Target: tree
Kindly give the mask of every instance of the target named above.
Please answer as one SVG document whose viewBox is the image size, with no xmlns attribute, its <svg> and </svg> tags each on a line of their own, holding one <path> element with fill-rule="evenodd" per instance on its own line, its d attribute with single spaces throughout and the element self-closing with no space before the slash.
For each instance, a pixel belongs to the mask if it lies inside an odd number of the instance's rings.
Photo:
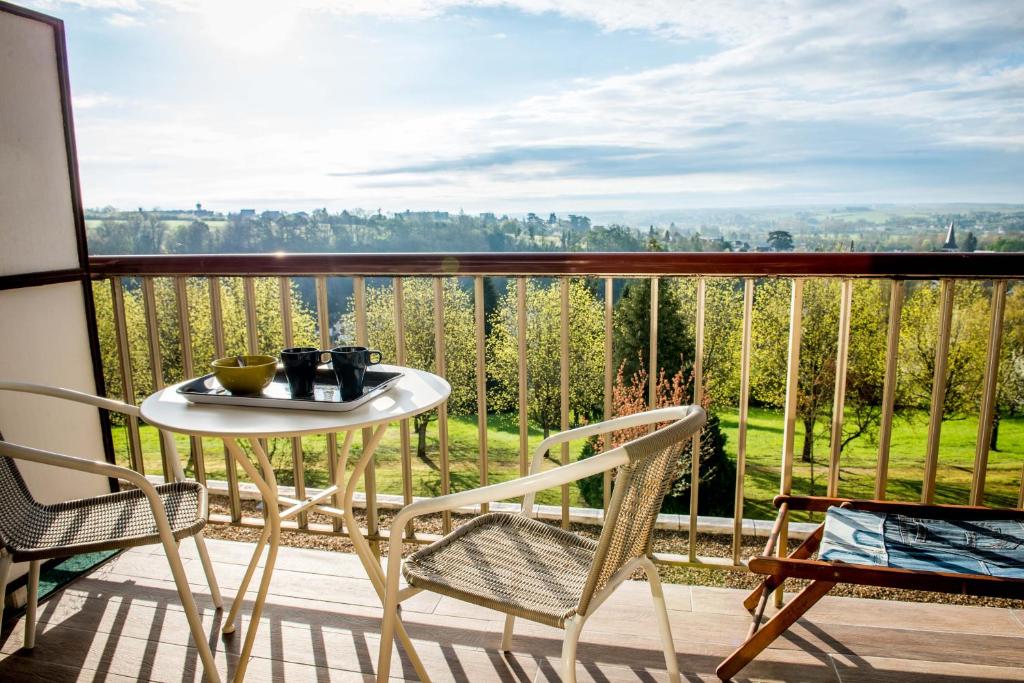
<svg viewBox="0 0 1024 683">
<path fill-rule="evenodd" d="M 978 240 L 973 232 L 968 232 L 968 233 L 961 246 L 961 252 L 974 252 L 977 248 L 978 244 Z"/>
<path fill-rule="evenodd" d="M 825 421 L 825 434 L 829 431 L 834 396 L 840 297 L 840 283 L 835 280 L 815 280 L 804 282 L 797 412 L 805 430 L 801 456 L 803 462 L 814 464 L 815 431 L 820 421 Z M 852 300 L 846 395 L 846 407 L 842 447 L 858 436 L 874 429 L 882 383 L 885 335 L 885 321 L 877 313 L 886 306 L 880 285 L 875 281 L 856 286 Z M 757 402 L 780 407 L 784 404 L 787 372 L 791 282 L 783 280 L 770 280 L 761 284 L 756 291 L 752 336 L 751 395 Z"/>
<path fill-rule="evenodd" d="M 625 377 L 633 377 L 641 368 L 648 369 L 650 357 L 650 340 L 651 279 L 644 279 L 627 284 L 614 312 L 614 337 L 613 350 L 615 367 L 624 366 Z M 671 286 L 659 286 L 658 309 L 657 357 L 659 369 L 663 369 L 671 376 L 683 369 L 685 374 L 692 365 L 694 350 L 693 334 L 680 315 L 681 303 L 676 289 Z"/>
<path fill-rule="evenodd" d="M 447 402 L 450 413 L 454 415 L 472 414 L 476 410 L 475 351 L 475 319 L 471 295 L 453 278 L 443 278 L 444 341 L 446 368 L 445 376 L 453 390 Z M 405 349 L 407 366 L 425 369 L 436 369 L 434 322 L 434 280 L 427 278 L 406 278 L 403 282 Z M 395 295 L 393 283 L 376 287 L 368 287 L 366 293 L 367 325 L 367 340 L 370 346 L 380 350 L 387 361 L 394 361 L 397 356 L 395 321 Z M 412 422 L 417 438 L 416 455 L 424 462 L 431 463 L 426 453 L 426 434 L 429 423 L 437 419 L 436 410 L 416 415 Z M 354 312 L 351 299 L 345 323 L 346 329 L 354 329 Z"/>
<path fill-rule="evenodd" d="M 702 430 L 700 452 L 698 514 L 728 516 L 733 515 L 734 499 L 735 466 L 725 451 L 726 437 L 722 432 L 717 414 L 709 412 L 707 421 Z M 642 369 L 626 380 L 621 365 L 613 387 L 613 415 L 617 417 L 642 412 L 648 409 L 646 386 L 648 382 L 646 370 Z M 662 503 L 661 512 L 673 514 L 686 514 L 690 509 L 692 441 L 683 448 L 678 461 L 678 475 Z M 656 407 L 684 405 L 692 391 L 684 380 L 681 370 L 670 378 L 662 370 L 656 386 Z M 581 495 L 590 507 L 601 508 L 603 503 L 603 475 L 596 475 L 580 480 L 578 484 Z M 640 427 L 612 433 L 609 446 L 615 447 L 649 433 L 646 427 Z M 581 460 L 602 452 L 602 439 L 593 437 L 585 443 L 580 455 Z"/>
<path fill-rule="evenodd" d="M 170 231 L 166 246 L 171 253 L 210 253 L 212 245 L 212 235 L 207 223 L 194 219 L 191 223 L 179 225 Z"/>
<path fill-rule="evenodd" d="M 780 230 L 770 231 L 767 241 L 768 246 L 774 251 L 792 251 L 794 247 L 792 235 L 787 231 Z"/>
<path fill-rule="evenodd" d="M 556 281 L 546 286 L 534 280 L 528 280 L 526 295 L 527 315 L 526 334 L 528 386 L 528 417 L 542 426 L 545 438 L 560 421 L 561 393 L 561 359 L 560 346 L 561 304 L 560 283 Z M 571 280 L 569 286 L 569 404 L 575 425 L 598 413 L 603 402 L 604 362 L 603 349 L 604 337 L 602 305 L 581 280 Z M 488 360 L 489 376 L 494 379 L 493 405 L 496 410 L 513 410 L 518 408 L 518 383 L 519 375 L 518 352 L 517 294 L 515 282 L 509 282 L 508 288 L 492 315 L 491 334 L 488 340 Z"/>
<path fill-rule="evenodd" d="M 946 389 L 942 412 L 942 420 L 958 419 L 974 413 L 978 407 L 986 354 L 989 313 L 989 299 L 980 283 L 972 281 L 956 282 L 945 382 Z M 904 322 L 901 332 L 899 365 L 901 370 L 897 396 L 902 405 L 926 409 L 930 407 L 935 367 L 935 350 L 938 339 L 939 287 L 932 283 L 921 283 L 910 291 L 904 307 Z"/>
<path fill-rule="evenodd" d="M 742 333 L 743 284 L 741 280 L 721 278 L 707 278 L 705 294 L 704 339 L 703 368 L 705 392 L 711 401 L 720 405 L 737 405 L 739 398 L 740 356 Z M 673 289 L 675 298 L 680 302 L 680 316 L 685 322 L 696 321 L 697 281 L 691 278 L 675 278 L 668 281 L 668 287 Z"/>
<path fill-rule="evenodd" d="M 1024 415 L 1024 287 L 1017 283 L 1007 294 L 1004 317 L 996 407 L 993 418 L 994 422 L 990 444 L 992 450 L 998 450 L 999 421 L 1001 416 Z"/>
</svg>

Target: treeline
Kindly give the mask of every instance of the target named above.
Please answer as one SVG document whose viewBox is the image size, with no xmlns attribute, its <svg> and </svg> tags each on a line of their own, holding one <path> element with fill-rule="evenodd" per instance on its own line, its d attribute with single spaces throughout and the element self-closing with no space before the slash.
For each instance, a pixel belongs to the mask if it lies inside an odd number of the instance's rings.
<svg viewBox="0 0 1024 683">
<path fill-rule="evenodd" d="M 165 254 L 303 252 L 454 251 L 458 252 L 551 251 L 642 251 L 650 248 L 652 239 L 657 240 L 661 248 L 682 251 L 725 250 L 732 245 L 721 240 L 709 240 L 671 230 L 639 230 L 621 225 L 595 226 L 584 216 L 570 215 L 564 219 L 552 214 L 543 220 L 532 213 L 523 219 L 487 214 L 476 216 L 438 212 L 409 212 L 394 214 L 351 212 L 330 213 L 320 208 L 309 213 L 271 211 L 197 217 L 186 212 L 107 212 L 89 214 L 89 248 L 93 254 Z"/>
</svg>

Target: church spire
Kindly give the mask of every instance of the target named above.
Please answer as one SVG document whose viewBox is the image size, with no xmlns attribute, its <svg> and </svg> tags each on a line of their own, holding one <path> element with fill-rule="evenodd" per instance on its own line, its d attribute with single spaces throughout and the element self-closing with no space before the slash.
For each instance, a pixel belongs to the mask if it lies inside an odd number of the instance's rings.
<svg viewBox="0 0 1024 683">
<path fill-rule="evenodd" d="M 946 240 L 942 247 L 943 250 L 947 250 L 954 251 L 959 250 L 956 241 L 954 222 L 951 220 L 948 226 Z"/>
</svg>

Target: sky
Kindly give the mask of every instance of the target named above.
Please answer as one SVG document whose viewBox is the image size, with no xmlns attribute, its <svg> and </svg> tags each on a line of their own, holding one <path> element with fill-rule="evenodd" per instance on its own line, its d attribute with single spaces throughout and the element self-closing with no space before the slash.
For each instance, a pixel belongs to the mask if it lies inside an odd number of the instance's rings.
<svg viewBox="0 0 1024 683">
<path fill-rule="evenodd" d="M 820 0 L 561 0 L 20 0 L 65 20 L 84 201 L 88 207 L 150 208 L 271 209 L 457 210 L 514 214 L 715 207 L 964 202 L 1024 203 L 1024 3 L 1019 0 L 826 1 Z"/>
</svg>

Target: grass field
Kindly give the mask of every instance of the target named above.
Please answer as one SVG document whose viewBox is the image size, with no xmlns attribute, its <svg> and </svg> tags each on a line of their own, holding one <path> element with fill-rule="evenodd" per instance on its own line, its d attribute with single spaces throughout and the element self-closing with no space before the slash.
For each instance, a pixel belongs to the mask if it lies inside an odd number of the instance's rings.
<svg viewBox="0 0 1024 683">
<path fill-rule="evenodd" d="M 778 493 L 783 428 L 781 411 L 751 409 L 748 432 L 744 516 L 763 519 L 774 517 L 771 498 Z M 898 415 L 893 428 L 887 496 L 893 499 L 916 500 L 920 497 L 928 419 L 922 411 Z M 945 503 L 967 503 L 973 465 L 977 422 L 976 418 L 943 423 L 935 500 Z M 986 490 L 987 505 L 1016 506 L 1024 457 L 1024 419 L 1004 419 L 1000 425 L 999 451 L 990 453 Z M 455 491 L 480 485 L 476 416 L 450 417 L 449 426 L 451 489 Z M 515 415 L 490 415 L 489 422 L 488 481 L 492 483 L 517 477 L 519 464 L 517 419 Z M 863 437 L 848 444 L 841 457 L 840 495 L 872 497 L 877 463 L 877 444 Z M 816 438 L 812 487 L 811 464 L 798 462 L 804 434 L 799 426 L 796 437 L 797 459 L 793 479 L 793 492 L 823 494 L 827 478 L 828 438 Z M 436 422 L 428 428 L 427 461 L 415 457 L 415 434 L 412 434 L 412 471 L 414 495 L 436 495 L 441 493 Z M 376 454 L 378 492 L 402 493 L 399 429 L 391 428 Z M 304 437 L 303 450 L 307 485 L 322 486 L 328 482 L 324 436 Z M 292 484 L 291 449 L 288 440 L 272 440 L 269 448 L 280 484 Z M 211 479 L 225 479 L 223 448 L 219 440 L 203 439 L 207 473 Z M 160 473 L 159 449 L 154 428 L 141 428 L 147 473 Z M 719 411 L 729 454 L 736 458 L 738 420 L 736 410 Z M 115 427 L 113 436 L 120 461 L 126 464 L 125 427 Z M 537 496 L 541 504 L 559 504 L 560 493 L 556 489 Z M 538 428 L 530 427 L 530 444 L 533 448 L 544 436 Z M 576 488 L 570 487 L 570 505 L 584 505 Z M 188 454 L 188 439 L 178 436 L 179 453 Z M 582 443 L 572 443 L 569 458 L 576 460 Z M 360 451 L 357 436 L 353 456 Z"/>
</svg>

